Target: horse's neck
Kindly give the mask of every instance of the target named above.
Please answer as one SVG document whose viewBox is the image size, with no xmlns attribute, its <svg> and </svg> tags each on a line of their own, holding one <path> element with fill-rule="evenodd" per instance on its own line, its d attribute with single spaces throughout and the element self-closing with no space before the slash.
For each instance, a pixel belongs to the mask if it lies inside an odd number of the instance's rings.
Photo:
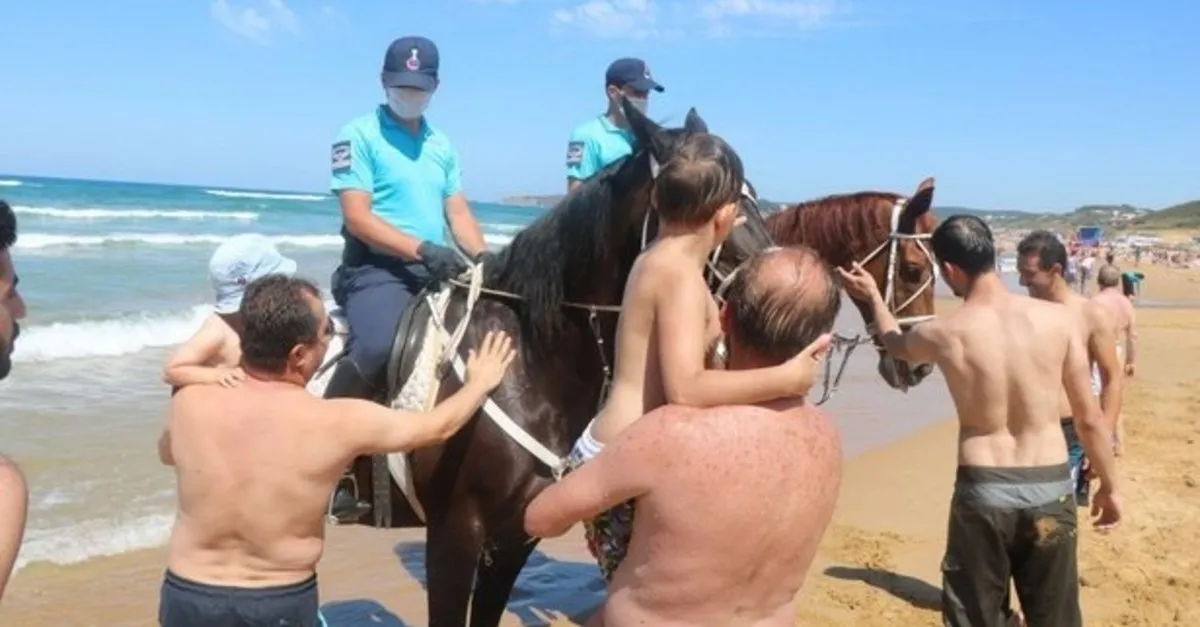
<svg viewBox="0 0 1200 627">
<path fill-rule="evenodd" d="M 842 265 L 851 261 L 858 260 L 861 256 L 859 251 L 852 250 L 847 246 L 848 242 L 842 239 L 819 237 L 813 237 L 813 233 L 807 226 L 807 220 L 809 212 L 836 210 L 836 209 L 819 205 L 798 205 L 792 209 L 795 215 L 789 216 L 785 226 L 789 227 L 785 229 L 772 229 L 781 232 L 773 233 L 774 240 L 779 244 L 785 246 L 800 245 L 810 247 L 823 259 L 831 265 Z"/>
</svg>

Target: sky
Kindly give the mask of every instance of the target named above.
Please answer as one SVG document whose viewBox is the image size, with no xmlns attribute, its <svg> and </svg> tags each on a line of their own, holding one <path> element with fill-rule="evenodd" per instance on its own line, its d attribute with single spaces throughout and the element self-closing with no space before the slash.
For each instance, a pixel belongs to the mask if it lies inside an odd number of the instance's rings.
<svg viewBox="0 0 1200 627">
<path fill-rule="evenodd" d="M 620 56 L 643 57 L 667 92 L 651 97 L 650 117 L 677 126 L 691 106 L 742 155 L 750 179 L 764 197 L 787 202 L 870 188 L 909 194 L 926 175 L 937 178 L 935 205 L 1059 212 L 1084 204 L 1124 203 L 1155 209 L 1200 197 L 1200 3 L 1183 0 L 1135 3 L 1106 0 L 694 0 L 42 0 L 0 3 L 0 173 L 307 191 L 328 188 L 330 145 L 342 124 L 383 102 L 379 73 L 387 44 L 402 35 L 424 34 L 440 46 L 442 84 L 426 115 L 459 149 L 467 196 L 483 201 L 564 190 L 566 142 L 572 128 L 603 111 L 605 66 Z"/>
</svg>

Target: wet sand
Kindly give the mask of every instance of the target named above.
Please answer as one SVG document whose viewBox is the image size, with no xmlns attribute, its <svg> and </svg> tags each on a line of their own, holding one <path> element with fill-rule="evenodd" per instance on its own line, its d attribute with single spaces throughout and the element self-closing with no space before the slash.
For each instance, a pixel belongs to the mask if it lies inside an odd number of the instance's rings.
<svg viewBox="0 0 1200 627">
<path fill-rule="evenodd" d="M 1083 524 L 1079 547 L 1085 619 L 1089 626 L 1157 626 L 1188 622 L 1200 613 L 1200 409 L 1200 379 L 1196 375 L 1196 358 L 1200 353 L 1200 311 L 1177 309 L 1140 309 L 1140 370 L 1126 394 L 1127 453 L 1119 463 L 1124 482 L 1126 521 L 1118 532 L 1102 537 Z M 797 604 L 797 625 L 877 627 L 940 625 L 940 565 L 955 458 L 955 423 L 945 420 L 899 441 L 855 457 L 847 465 L 837 513 Z M 67 566 L 39 563 L 28 566 L 13 579 L 0 610 L 0 625 L 142 626 L 156 624 L 157 591 L 166 554 L 162 548 L 138 551 Z M 332 528 L 319 576 L 330 625 L 427 625 L 423 585 L 423 530 L 383 531 L 359 528 Z M 577 624 L 601 598 L 602 586 L 577 528 L 563 538 L 542 544 L 517 584 L 504 625 Z M 1146 295 L 1162 301 L 1196 299 L 1196 272 L 1143 268 L 1148 277 Z"/>
</svg>

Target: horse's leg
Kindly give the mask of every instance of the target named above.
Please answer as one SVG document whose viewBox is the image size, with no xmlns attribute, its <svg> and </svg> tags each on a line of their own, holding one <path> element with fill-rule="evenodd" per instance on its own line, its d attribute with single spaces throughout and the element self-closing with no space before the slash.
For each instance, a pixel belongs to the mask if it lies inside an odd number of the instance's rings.
<svg viewBox="0 0 1200 627">
<path fill-rule="evenodd" d="M 516 580 L 519 574 L 537 543 L 526 538 L 510 538 L 487 549 L 479 562 L 476 577 L 475 593 L 472 599 L 470 627 L 498 627 Z"/>
<path fill-rule="evenodd" d="M 465 627 L 475 574 L 482 544 L 482 529 L 471 508 L 466 507 L 459 503 L 439 521 L 431 523 L 427 531 L 426 559 L 428 623 L 429 627 Z"/>
</svg>

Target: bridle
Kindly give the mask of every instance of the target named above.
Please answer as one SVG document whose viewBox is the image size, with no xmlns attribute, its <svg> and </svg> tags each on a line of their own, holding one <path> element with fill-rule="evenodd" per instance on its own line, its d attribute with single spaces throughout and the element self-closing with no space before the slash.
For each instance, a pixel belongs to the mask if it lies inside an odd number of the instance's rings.
<svg viewBox="0 0 1200 627">
<path fill-rule="evenodd" d="M 903 233 L 899 231 L 899 221 L 907 198 L 899 197 L 893 205 L 890 220 L 890 230 L 888 238 L 858 262 L 859 266 L 865 266 L 887 251 L 887 261 L 883 297 L 890 313 L 894 315 L 908 307 L 927 290 L 933 289 L 937 264 L 925 242 L 932 238 L 930 233 Z M 858 346 L 873 342 L 878 333 L 878 324 L 873 322 L 866 327 L 866 334 L 857 334 L 851 337 L 835 334 L 833 344 L 825 363 L 825 378 L 821 398 L 815 403 L 820 406 L 836 393 L 850 356 Z M 931 269 L 930 275 L 910 297 L 897 306 L 895 285 L 897 281 L 900 244 L 905 241 L 913 241 L 929 261 Z M 934 319 L 935 315 L 896 317 L 897 323 L 902 327 L 908 327 Z M 835 374 L 833 370 L 833 353 L 840 352 L 844 353 Z M 885 350 L 876 344 L 876 350 L 881 352 Z"/>
</svg>

